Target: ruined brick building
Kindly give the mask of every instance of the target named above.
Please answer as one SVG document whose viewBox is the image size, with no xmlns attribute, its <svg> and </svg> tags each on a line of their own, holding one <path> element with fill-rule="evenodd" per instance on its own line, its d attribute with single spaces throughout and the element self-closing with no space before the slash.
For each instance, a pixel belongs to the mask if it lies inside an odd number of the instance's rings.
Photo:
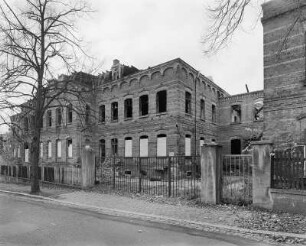
<svg viewBox="0 0 306 246">
<path fill-rule="evenodd" d="M 42 163 L 79 163 L 81 150 L 86 145 L 90 145 L 99 157 L 114 155 L 129 157 L 134 156 L 161 156 L 182 155 L 189 156 L 199 154 L 200 146 L 207 142 L 216 142 L 222 145 L 224 154 L 241 154 L 251 140 L 270 139 L 277 146 L 291 146 L 297 144 L 306 144 L 305 81 L 306 61 L 305 42 L 306 38 L 303 22 L 299 20 L 298 24 L 292 25 L 299 14 L 305 15 L 305 3 L 299 6 L 296 1 L 273 0 L 263 5 L 264 51 L 264 90 L 231 96 L 211 80 L 179 58 L 142 70 L 121 64 L 118 60 L 114 60 L 111 70 L 96 76 L 79 73 L 74 76 L 62 77 L 58 80 L 68 79 L 92 90 L 84 108 L 84 121 L 74 110 L 74 103 L 59 107 L 55 105 L 46 112 L 42 128 L 41 157 Z M 16 142 L 12 144 L 12 155 L 29 163 L 29 145 Z"/>
</svg>

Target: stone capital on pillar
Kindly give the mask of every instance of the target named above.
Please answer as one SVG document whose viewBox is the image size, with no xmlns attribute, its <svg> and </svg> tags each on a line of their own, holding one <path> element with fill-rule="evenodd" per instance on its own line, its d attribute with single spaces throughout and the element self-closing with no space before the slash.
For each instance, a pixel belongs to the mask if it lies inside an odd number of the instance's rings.
<svg viewBox="0 0 306 246">
<path fill-rule="evenodd" d="M 271 159 L 270 155 L 272 151 L 273 143 L 269 141 L 260 141 L 256 142 L 252 142 L 251 144 L 253 148 L 253 168 L 252 172 L 253 180 L 253 205 L 259 207 L 268 209 L 272 209 L 273 204 L 270 192 L 269 191 L 271 184 Z"/>
</svg>

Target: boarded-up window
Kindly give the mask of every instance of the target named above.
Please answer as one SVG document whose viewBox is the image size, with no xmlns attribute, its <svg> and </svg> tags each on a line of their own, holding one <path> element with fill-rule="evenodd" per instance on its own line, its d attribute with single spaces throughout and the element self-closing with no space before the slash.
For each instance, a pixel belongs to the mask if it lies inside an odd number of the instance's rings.
<svg viewBox="0 0 306 246">
<path fill-rule="evenodd" d="M 148 115 L 149 105 L 149 100 L 148 95 L 144 95 L 140 97 L 139 100 L 139 115 L 142 116 Z"/>
<path fill-rule="evenodd" d="M 24 144 L 25 158 L 25 162 L 29 162 L 29 147 L 27 143 Z"/>
<path fill-rule="evenodd" d="M 204 145 L 205 141 L 204 137 L 201 137 L 200 140 L 200 147 L 202 147 Z"/>
<path fill-rule="evenodd" d="M 18 146 L 17 151 L 17 157 L 20 158 L 21 156 L 20 146 L 19 148 Z"/>
<path fill-rule="evenodd" d="M 167 136 L 165 134 L 161 134 L 157 136 L 157 156 L 167 156 Z"/>
<path fill-rule="evenodd" d="M 68 158 L 72 158 L 72 152 L 73 148 L 71 147 L 73 147 L 72 143 L 72 139 L 68 139 L 67 142 L 67 146 Z"/>
<path fill-rule="evenodd" d="M 49 159 L 50 158 L 52 157 L 52 142 L 50 141 L 48 141 L 48 148 L 47 151 L 48 149 L 47 153 L 48 151 L 47 155 Z"/>
<path fill-rule="evenodd" d="M 60 152 L 62 152 L 61 149 L 61 140 L 57 140 L 57 157 L 60 158 L 61 158 L 62 153 Z"/>
<path fill-rule="evenodd" d="M 43 155 L 43 143 L 41 141 L 40 146 L 40 156 L 42 159 Z"/>
<path fill-rule="evenodd" d="M 140 139 L 140 157 L 148 157 L 148 136 L 141 136 Z"/>
<path fill-rule="evenodd" d="M 125 157 L 132 157 L 132 139 L 131 137 L 127 137 L 126 139 L 125 137 Z"/>
<path fill-rule="evenodd" d="M 156 95 L 156 109 L 157 113 L 162 113 L 167 111 L 167 91 L 165 90 L 161 91 L 159 91 Z"/>
<path fill-rule="evenodd" d="M 191 135 L 186 135 L 185 138 L 185 156 L 191 156 Z"/>
</svg>

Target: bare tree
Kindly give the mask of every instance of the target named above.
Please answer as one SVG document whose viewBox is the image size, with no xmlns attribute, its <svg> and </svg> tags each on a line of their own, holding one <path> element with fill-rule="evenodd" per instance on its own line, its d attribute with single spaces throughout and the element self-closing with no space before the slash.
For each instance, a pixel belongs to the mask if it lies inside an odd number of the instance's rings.
<svg viewBox="0 0 306 246">
<path fill-rule="evenodd" d="M 57 83 L 52 83 L 55 77 L 62 73 L 70 74 L 76 70 L 77 66 L 77 57 L 84 54 L 75 24 L 77 19 L 89 11 L 89 8 L 84 1 L 76 0 L 72 1 L 64 0 L 32 0 L 18 1 L 18 6 L 12 4 L 5 0 L 0 0 L 0 61 L 1 69 L 0 92 L 0 105 L 2 113 L 11 114 L 14 112 L 20 113 L 19 118 L 29 114 L 32 115 L 30 140 L 32 173 L 31 174 L 32 181 L 31 192 L 36 193 L 40 192 L 38 177 L 39 152 L 40 146 L 41 127 L 44 114 L 54 101 L 63 102 L 68 92 L 78 98 L 79 86 L 68 86 L 69 78 Z M 2 120 L 8 120 L 2 114 Z"/>
<path fill-rule="evenodd" d="M 207 12 L 209 17 L 210 25 L 207 31 L 202 40 L 203 45 L 205 54 L 213 54 L 217 52 L 227 46 L 231 41 L 233 37 L 241 27 L 244 23 L 244 18 L 249 8 L 257 9 L 257 16 L 255 16 L 253 21 L 255 24 L 259 21 L 261 16 L 262 16 L 261 5 L 268 1 L 266 0 L 234 0 L 236 1 L 228 0 L 215 0 L 212 5 L 207 7 Z M 290 33 L 297 24 L 301 24 L 302 19 L 302 12 L 299 10 L 296 17 L 288 29 L 286 35 L 284 35 L 283 39 L 279 47 L 279 51 L 283 50 L 287 40 L 287 38 L 290 34 Z M 301 0 L 295 0 L 297 5 L 297 6 L 301 7 Z"/>
</svg>

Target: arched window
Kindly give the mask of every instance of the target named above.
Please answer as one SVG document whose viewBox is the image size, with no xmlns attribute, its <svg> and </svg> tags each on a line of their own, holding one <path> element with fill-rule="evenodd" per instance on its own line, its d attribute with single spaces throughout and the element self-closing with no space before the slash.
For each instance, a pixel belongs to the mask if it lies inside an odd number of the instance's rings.
<svg viewBox="0 0 306 246">
<path fill-rule="evenodd" d="M 131 137 L 127 137 L 126 139 L 125 137 L 125 157 L 132 157 L 132 139 Z"/>
<path fill-rule="evenodd" d="M 47 148 L 48 146 L 47 151 L 47 157 L 50 158 L 52 157 L 52 142 L 50 141 L 47 142 Z"/>
<path fill-rule="evenodd" d="M 106 156 L 106 149 L 105 140 L 103 139 L 102 138 L 99 142 L 99 154 L 101 161 L 102 162 L 103 162 Z"/>
<path fill-rule="evenodd" d="M 73 156 L 73 144 L 72 139 L 68 139 L 67 142 L 67 156 L 68 158 L 72 158 Z"/>
<path fill-rule="evenodd" d="M 163 91 L 159 91 L 156 95 L 156 112 L 158 113 L 162 113 L 167 111 L 167 91 L 165 90 L 161 90 Z"/>
<path fill-rule="evenodd" d="M 167 156 L 167 136 L 165 134 L 161 134 L 157 136 L 157 156 Z"/>
<path fill-rule="evenodd" d="M 193 113 L 191 111 L 191 93 L 187 92 L 185 92 L 185 113 L 189 114 Z"/>
<path fill-rule="evenodd" d="M 117 155 L 118 153 L 118 139 L 117 138 L 113 138 L 112 140 L 111 138 L 112 153 L 112 155 Z"/>
<path fill-rule="evenodd" d="M 191 135 L 186 135 L 185 138 L 185 156 L 191 156 Z"/>
<path fill-rule="evenodd" d="M 140 139 L 140 157 L 148 157 L 148 136 L 141 136 Z"/>
<path fill-rule="evenodd" d="M 29 162 L 29 147 L 28 143 L 25 143 L 24 146 L 25 160 L 25 162 Z"/>
</svg>

